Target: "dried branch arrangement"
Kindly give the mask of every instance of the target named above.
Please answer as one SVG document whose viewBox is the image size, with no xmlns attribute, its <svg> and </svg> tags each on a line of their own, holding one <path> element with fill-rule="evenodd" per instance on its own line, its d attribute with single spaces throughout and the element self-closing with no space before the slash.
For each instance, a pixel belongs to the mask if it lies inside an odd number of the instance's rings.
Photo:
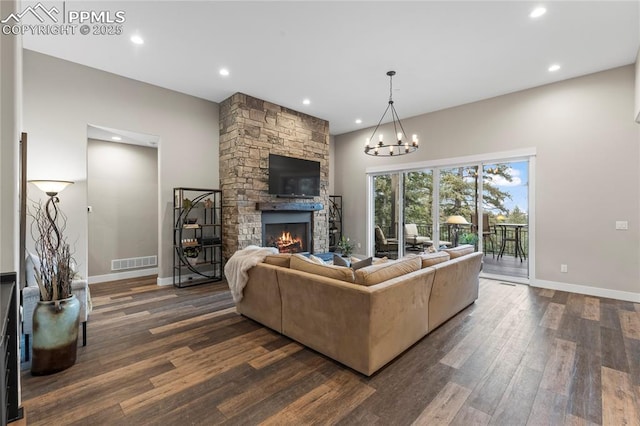
<svg viewBox="0 0 640 426">
<path fill-rule="evenodd" d="M 35 250 L 40 260 L 40 266 L 35 271 L 36 280 L 40 291 L 40 300 L 45 301 L 57 301 L 71 297 L 71 284 L 74 274 L 71 266 L 73 261 L 69 245 L 64 234 L 67 221 L 63 213 L 56 208 L 57 197 L 52 197 L 45 207 L 41 202 L 33 203 L 31 233 L 35 243 Z"/>
</svg>

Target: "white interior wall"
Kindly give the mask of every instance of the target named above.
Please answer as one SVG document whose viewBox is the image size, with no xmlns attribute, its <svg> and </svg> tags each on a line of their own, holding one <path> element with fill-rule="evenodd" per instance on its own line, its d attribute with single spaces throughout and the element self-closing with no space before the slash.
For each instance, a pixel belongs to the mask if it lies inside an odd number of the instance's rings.
<svg viewBox="0 0 640 426">
<path fill-rule="evenodd" d="M 172 215 L 173 187 L 183 186 L 217 188 L 219 184 L 218 149 L 219 133 L 217 104 L 31 51 L 24 50 L 24 130 L 29 132 L 28 179 L 63 179 L 77 182 L 60 194 L 62 208 L 69 218 L 67 233 L 71 242 L 75 242 L 75 256 L 82 275 L 87 276 L 87 167 L 87 123 L 160 136 L 158 152 L 159 214 L 159 282 L 172 276 Z M 33 185 L 29 185 L 29 196 L 37 199 L 40 195 Z"/>
<path fill-rule="evenodd" d="M 631 65 L 462 106 L 402 120 L 407 132 L 420 134 L 421 147 L 416 153 L 395 158 L 366 156 L 363 152 L 363 143 L 373 129 L 366 129 L 336 137 L 335 150 L 336 179 L 335 190 L 343 195 L 350 208 L 345 210 L 345 234 L 359 242 L 365 242 L 366 192 L 365 171 L 368 167 L 399 164 L 530 148 L 536 148 L 536 226 L 535 269 L 536 285 L 551 286 L 564 285 L 563 289 L 604 294 L 614 297 L 640 301 L 640 267 L 638 261 L 640 254 L 640 127 L 634 121 L 631 114 L 634 110 L 634 69 Z M 614 230 L 616 220 L 629 220 L 629 231 Z M 569 273 L 560 273 L 560 264 L 568 264 Z"/>
<path fill-rule="evenodd" d="M 112 276 L 111 263 L 113 259 L 124 259 L 158 255 L 158 182 L 157 149 L 152 147 L 88 139 L 88 203 L 93 210 L 88 214 L 89 240 L 88 275 L 92 283 L 99 275 L 101 280 L 116 280 L 119 276 Z M 147 267 L 146 271 L 139 271 L 138 275 L 153 274 L 156 267 Z"/>
<path fill-rule="evenodd" d="M 18 271 L 19 213 L 19 181 L 18 177 L 19 141 L 21 132 L 22 84 L 22 36 L 1 36 L 0 40 L 0 178 L 2 189 L 0 199 L 0 272 L 11 272 Z M 19 1 L 8 0 L 0 2 L 0 16 L 6 16 L 18 10 L 20 5 Z"/>
</svg>

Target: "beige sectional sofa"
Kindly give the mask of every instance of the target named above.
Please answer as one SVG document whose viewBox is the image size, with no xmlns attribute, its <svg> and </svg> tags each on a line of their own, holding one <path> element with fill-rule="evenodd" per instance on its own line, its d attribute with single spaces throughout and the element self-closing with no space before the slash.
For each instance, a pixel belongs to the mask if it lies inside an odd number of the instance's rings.
<svg viewBox="0 0 640 426">
<path fill-rule="evenodd" d="M 473 252 L 473 246 L 461 246 L 434 254 L 412 256 L 395 261 L 380 263 L 353 271 L 349 268 L 317 264 L 300 255 L 272 255 L 248 271 L 249 279 L 237 307 L 238 312 L 366 375 L 371 375 L 423 337 L 477 299 L 482 253 Z"/>
</svg>

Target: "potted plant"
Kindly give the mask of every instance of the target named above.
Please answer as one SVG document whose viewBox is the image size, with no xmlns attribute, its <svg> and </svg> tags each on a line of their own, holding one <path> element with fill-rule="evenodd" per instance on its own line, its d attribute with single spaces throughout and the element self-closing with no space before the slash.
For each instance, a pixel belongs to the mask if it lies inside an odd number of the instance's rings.
<svg viewBox="0 0 640 426">
<path fill-rule="evenodd" d="M 72 293 L 71 284 L 75 273 L 72 268 L 73 262 L 70 246 L 65 236 L 66 218 L 58 209 L 56 205 L 59 201 L 57 196 L 47 193 L 51 196 L 44 207 L 39 203 L 33 205 L 31 233 L 35 243 L 35 250 L 40 262 L 34 265 L 35 278 L 40 292 L 40 300 L 34 310 L 33 317 L 33 355 L 31 369 L 32 374 L 37 375 L 51 374 L 71 367 L 76 360 L 80 307 L 80 303 Z"/>
<path fill-rule="evenodd" d="M 192 266 L 195 266 L 197 262 L 198 257 L 200 253 L 200 251 L 199 247 L 195 246 L 191 246 L 189 247 L 185 247 L 183 251 L 184 255 L 187 259 L 188 263 Z"/>
<path fill-rule="evenodd" d="M 467 244 L 474 245 L 478 242 L 478 238 L 477 234 L 471 233 L 465 233 L 461 235 L 460 240 L 460 244 Z"/>
<path fill-rule="evenodd" d="M 343 257 L 350 257 L 353 252 L 354 247 L 349 238 L 343 235 L 339 241 L 336 246 L 340 251 L 341 252 Z"/>
</svg>

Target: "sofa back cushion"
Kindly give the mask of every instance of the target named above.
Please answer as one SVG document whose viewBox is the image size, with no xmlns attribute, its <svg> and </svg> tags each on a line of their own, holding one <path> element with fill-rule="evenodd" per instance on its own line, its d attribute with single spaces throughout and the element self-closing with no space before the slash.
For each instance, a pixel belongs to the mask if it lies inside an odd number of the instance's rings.
<svg viewBox="0 0 640 426">
<path fill-rule="evenodd" d="M 351 283 L 354 283 L 354 277 L 353 270 L 349 267 L 320 264 L 313 262 L 303 255 L 295 254 L 290 257 L 290 268 L 296 270 L 323 276 Z"/>
<path fill-rule="evenodd" d="M 423 268 L 435 265 L 450 260 L 450 254 L 444 251 L 440 251 L 433 253 L 428 253 L 420 254 L 421 262 Z"/>
<path fill-rule="evenodd" d="M 421 258 L 418 256 L 413 256 L 401 259 L 373 265 L 359 269 L 355 271 L 355 283 L 360 285 L 371 286 L 421 269 Z"/>
<path fill-rule="evenodd" d="M 442 250 L 449 254 L 451 259 L 454 259 L 474 252 L 474 247 L 475 246 L 466 244 L 467 245 L 461 245 L 453 248 L 449 248 Z"/>
<path fill-rule="evenodd" d="M 269 264 L 289 268 L 290 264 L 291 254 L 282 253 L 282 254 L 267 255 L 263 262 Z"/>
</svg>

